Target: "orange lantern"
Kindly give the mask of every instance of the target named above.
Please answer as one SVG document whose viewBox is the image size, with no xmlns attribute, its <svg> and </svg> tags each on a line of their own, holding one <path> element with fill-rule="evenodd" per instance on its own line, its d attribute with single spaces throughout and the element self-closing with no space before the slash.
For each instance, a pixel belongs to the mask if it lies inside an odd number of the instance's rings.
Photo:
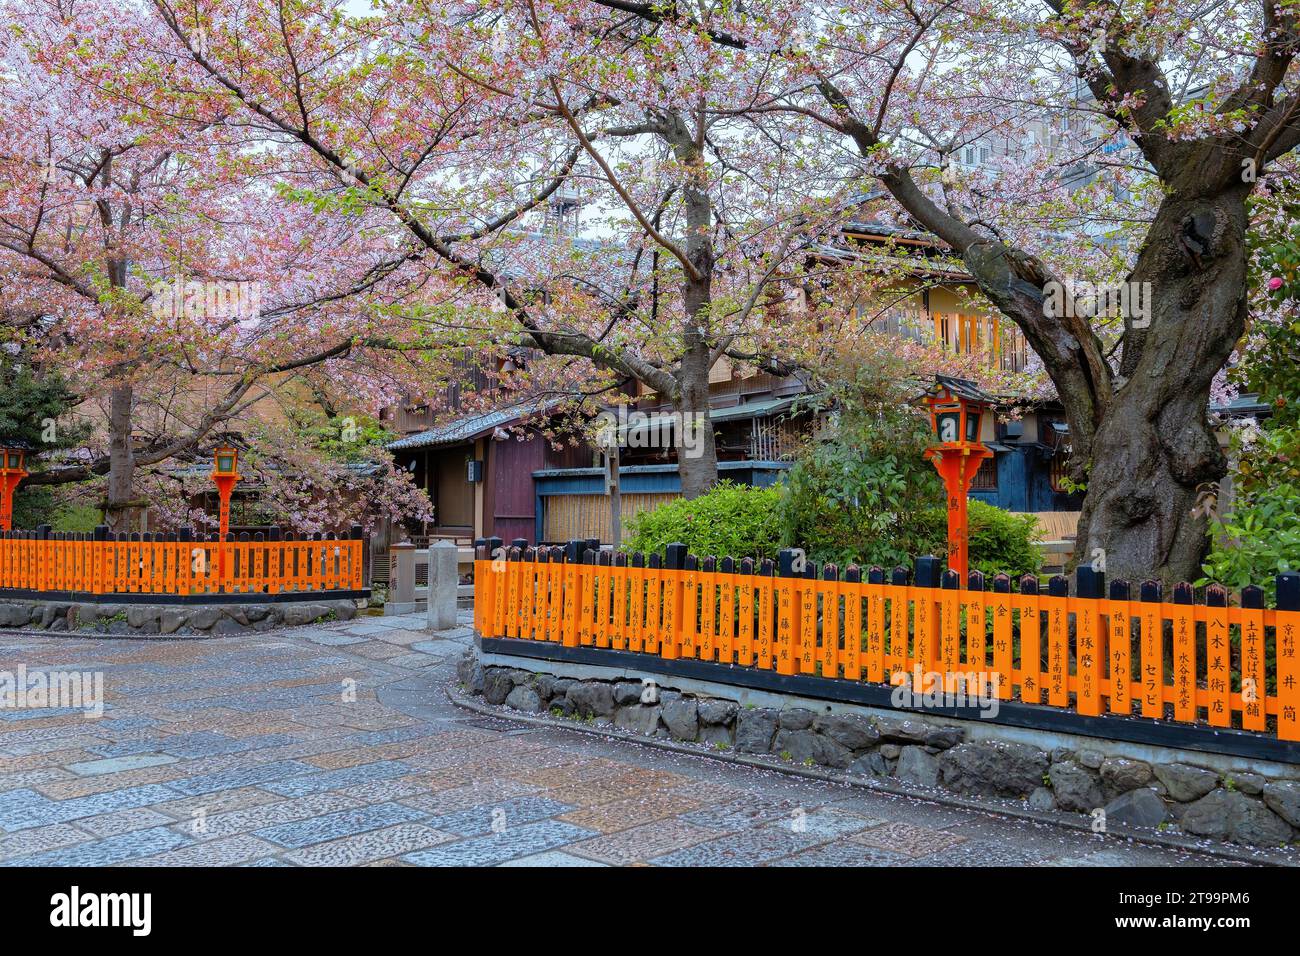
<svg viewBox="0 0 1300 956">
<path fill-rule="evenodd" d="M 973 479 L 982 461 L 994 455 L 980 440 L 982 423 L 996 400 L 969 380 L 937 375 L 935 384 L 922 396 L 929 408 L 936 444 L 928 448 L 925 454 L 934 464 L 945 484 L 948 503 L 948 566 L 959 574 L 962 587 L 966 587 L 968 579 L 968 517 L 967 496 Z"/>
<path fill-rule="evenodd" d="M 24 467 L 26 446 L 18 443 L 10 443 L 0 446 L 0 530 L 7 531 L 12 530 L 13 497 L 17 487 L 28 474 Z"/>
</svg>

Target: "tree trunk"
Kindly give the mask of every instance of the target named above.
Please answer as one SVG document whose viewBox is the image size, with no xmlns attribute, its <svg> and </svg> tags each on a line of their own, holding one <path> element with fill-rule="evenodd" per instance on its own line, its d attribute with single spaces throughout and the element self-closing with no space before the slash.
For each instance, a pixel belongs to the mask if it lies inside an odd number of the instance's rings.
<svg viewBox="0 0 1300 956">
<path fill-rule="evenodd" d="M 695 498 L 711 489 L 718 480 L 716 445 L 710 414 L 709 376 L 712 354 L 712 339 L 707 330 L 712 325 L 711 300 L 714 253 L 712 242 L 713 216 L 703 159 L 702 141 L 689 136 L 679 117 L 674 117 L 677 124 L 668 138 L 678 158 L 689 172 L 683 191 L 686 220 L 686 253 L 699 275 L 686 274 L 683 287 L 683 351 L 677 376 L 677 393 L 674 397 L 674 407 L 681 417 L 682 428 L 677 435 L 677 453 L 682 495 L 688 499 Z"/>
<path fill-rule="evenodd" d="M 714 486 L 718 479 L 717 456 L 709 405 L 709 349 L 707 343 L 699 342 L 683 355 L 679 380 L 679 395 L 673 406 L 680 417 L 682 428 L 676 433 L 677 453 L 682 495 L 688 499 L 698 497 Z"/>
<path fill-rule="evenodd" d="M 110 435 L 110 464 L 104 521 L 113 532 L 130 531 L 135 508 L 133 504 L 134 458 L 131 435 L 132 423 L 133 388 L 128 384 L 116 384 L 110 391 L 109 431 Z"/>
<path fill-rule="evenodd" d="M 1078 539 L 1083 562 L 1103 555 L 1108 576 L 1134 582 L 1157 578 L 1166 584 L 1197 579 L 1208 544 L 1206 516 L 1193 514 L 1200 490 L 1224 477 L 1227 463 L 1206 415 L 1211 384 L 1244 332 L 1246 312 L 1245 190 L 1245 186 L 1213 197 L 1166 197 L 1147 236 L 1131 281 L 1151 283 L 1152 303 L 1149 328 L 1128 328 L 1116 394 L 1095 435 Z"/>
</svg>

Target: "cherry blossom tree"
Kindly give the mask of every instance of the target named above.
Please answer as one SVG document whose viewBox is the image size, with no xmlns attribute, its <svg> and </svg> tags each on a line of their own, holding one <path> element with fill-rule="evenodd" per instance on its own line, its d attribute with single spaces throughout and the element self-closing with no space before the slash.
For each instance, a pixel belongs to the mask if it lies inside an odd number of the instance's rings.
<svg viewBox="0 0 1300 956">
<path fill-rule="evenodd" d="M 29 477 L 30 484 L 105 483 L 101 504 L 111 528 L 124 529 L 141 506 L 156 502 L 142 493 L 140 469 L 162 470 L 298 376 L 313 373 L 337 392 L 370 403 L 391 396 L 429 366 L 438 344 L 385 311 L 413 301 L 432 309 L 445 297 L 410 269 L 411 254 L 385 234 L 345 221 L 326 222 L 275 190 L 234 129 L 138 109 L 145 58 L 139 40 L 160 27 L 146 8 L 45 2 L 5 3 L 6 30 L 0 42 L 6 93 L 0 100 L 4 147 L 0 160 L 0 308 L 6 339 L 44 363 L 57 363 L 76 387 L 81 412 L 102 424 L 82 454 L 54 463 Z"/>
<path fill-rule="evenodd" d="M 1118 0 L 870 0 L 848 6 L 803 0 L 746 5 L 687 0 L 669 3 L 594 0 L 584 5 L 599 22 L 640 21 L 647 44 L 672 36 L 731 53 L 728 63 L 742 84 L 754 70 L 765 76 L 765 93 L 747 107 L 751 114 L 804 117 L 813 150 L 841 150 L 862 181 L 882 185 L 911 220 L 947 242 L 995 305 L 1024 331 L 1051 378 L 1070 422 L 1073 478 L 1088 487 L 1079 530 L 1080 555 L 1105 554 L 1109 572 L 1125 578 L 1195 579 L 1206 545 L 1206 517 L 1196 498 L 1223 476 L 1226 463 L 1206 414 L 1211 387 L 1246 331 L 1248 201 L 1257 184 L 1275 176 L 1300 139 L 1300 93 L 1293 63 L 1300 41 L 1294 8 L 1274 0 L 1180 4 Z M 1095 277 L 1150 295 L 1150 308 L 1096 313 L 1073 295 L 1074 282 Z M 1000 161 L 963 169 L 964 147 L 1008 143 Z M 1099 172 L 1093 189 L 1070 189 Z"/>
<path fill-rule="evenodd" d="M 667 51 L 646 47 L 615 23 L 589 30 L 573 4 L 393 2 L 375 16 L 351 17 L 335 2 L 174 3 L 154 0 L 153 7 L 173 40 L 154 54 L 177 59 L 177 74 L 154 77 L 162 100 L 258 139 L 294 185 L 293 196 L 325 212 L 383 216 L 404 231 L 426 268 L 439 268 L 467 289 L 458 318 L 477 325 L 480 347 L 489 352 L 524 346 L 559 360 L 530 363 L 532 379 L 578 358 L 588 363 L 590 392 L 638 383 L 673 405 L 694 428 L 708 435 L 709 372 L 722 360 L 785 372 L 797 367 L 818 333 L 814 314 L 780 306 L 798 286 L 806 248 L 849 203 L 845 181 L 751 122 L 741 107 L 762 87 L 739 92 L 727 72 L 727 57 L 693 40 Z M 562 187 L 579 190 L 600 235 L 596 246 L 539 241 L 527 219 Z M 713 444 L 690 441 L 703 455 L 679 455 L 684 494 L 697 495 L 717 479 Z"/>
</svg>

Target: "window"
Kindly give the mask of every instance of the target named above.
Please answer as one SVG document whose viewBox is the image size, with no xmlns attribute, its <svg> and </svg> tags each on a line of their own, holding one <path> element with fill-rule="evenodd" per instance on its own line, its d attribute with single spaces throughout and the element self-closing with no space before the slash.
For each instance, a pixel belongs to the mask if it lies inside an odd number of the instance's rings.
<svg viewBox="0 0 1300 956">
<path fill-rule="evenodd" d="M 1053 492 L 1060 493 L 1071 493 L 1065 485 L 1070 463 L 1069 449 L 1068 444 L 1058 447 L 1050 462 L 1049 483 Z"/>
<path fill-rule="evenodd" d="M 970 485 L 972 490 L 997 490 L 998 484 L 996 457 L 983 459 Z"/>
</svg>

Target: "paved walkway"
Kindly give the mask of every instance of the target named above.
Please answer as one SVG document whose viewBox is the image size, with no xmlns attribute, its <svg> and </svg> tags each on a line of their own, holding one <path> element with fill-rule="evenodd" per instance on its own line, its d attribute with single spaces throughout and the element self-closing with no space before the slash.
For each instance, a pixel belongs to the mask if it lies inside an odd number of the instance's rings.
<svg viewBox="0 0 1300 956">
<path fill-rule="evenodd" d="M 0 669 L 103 671 L 107 706 L 101 719 L 49 709 L 0 710 L 0 864 L 104 865 L 722 865 L 1205 865 L 1216 860 L 826 783 L 815 782 L 559 729 L 535 728 L 459 711 L 442 694 L 470 637 L 463 626 L 430 639 L 419 617 L 362 617 L 351 622 L 211 640 L 147 641 L 59 638 L 0 631 Z"/>
</svg>

